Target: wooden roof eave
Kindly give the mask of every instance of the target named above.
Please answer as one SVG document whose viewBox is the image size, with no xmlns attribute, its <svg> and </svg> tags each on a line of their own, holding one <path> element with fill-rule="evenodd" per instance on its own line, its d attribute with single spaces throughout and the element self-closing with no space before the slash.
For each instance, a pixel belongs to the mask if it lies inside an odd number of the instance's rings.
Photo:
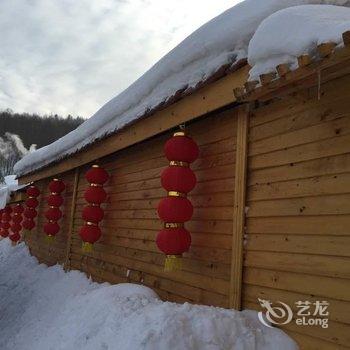
<svg viewBox="0 0 350 350">
<path fill-rule="evenodd" d="M 204 115 L 217 109 L 221 108 L 237 101 L 233 91 L 236 88 L 243 85 L 247 80 L 250 66 L 246 65 L 241 68 L 211 83 L 206 85 L 187 96 L 146 118 L 141 119 L 117 132 L 117 133 L 107 137 L 66 158 L 18 178 L 19 184 L 24 184 L 36 181 L 56 175 L 73 169 L 113 153 L 149 138 L 189 121 Z"/>
<path fill-rule="evenodd" d="M 308 88 L 319 85 L 343 75 L 350 74 L 350 31 L 343 33 L 343 47 L 337 49 L 336 44 L 331 42 L 321 44 L 317 47 L 318 55 L 316 59 L 306 55 L 298 56 L 298 67 L 294 70 L 290 70 L 289 66 L 285 64 L 278 65 L 273 72 L 261 75 L 259 81 L 253 81 L 247 82 L 242 86 L 236 88 L 234 92 L 237 100 L 241 102 L 260 101 L 266 101 L 278 96 L 279 97 L 290 94 L 301 89 Z"/>
</svg>

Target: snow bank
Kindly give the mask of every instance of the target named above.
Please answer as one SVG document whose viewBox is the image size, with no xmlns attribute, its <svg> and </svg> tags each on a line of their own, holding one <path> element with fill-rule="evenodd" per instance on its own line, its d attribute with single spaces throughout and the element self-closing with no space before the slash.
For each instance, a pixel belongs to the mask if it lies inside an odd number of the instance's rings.
<svg viewBox="0 0 350 350">
<path fill-rule="evenodd" d="M 328 4 L 350 6 L 350 0 L 246 0 L 208 22 L 192 34 L 165 56 L 140 78 L 124 91 L 106 104 L 89 119 L 73 131 L 51 144 L 23 157 L 15 166 L 16 175 L 22 175 L 44 166 L 80 150 L 93 142 L 119 130 L 153 110 L 162 103 L 168 101 L 178 91 L 192 89 L 199 83 L 206 80 L 222 67 L 233 65 L 239 60 L 247 57 L 249 42 L 261 22 L 276 11 L 293 6 L 305 4 Z"/>
<path fill-rule="evenodd" d="M 316 55 L 317 45 L 327 42 L 334 42 L 338 44 L 342 43 L 342 33 L 350 29 L 350 9 L 343 7 L 327 5 L 304 5 L 281 10 L 270 16 L 262 22 L 250 42 L 248 52 L 248 61 L 252 68 L 250 72 L 250 80 L 258 80 L 260 74 L 271 72 L 275 71 L 275 67 L 279 64 L 284 63 L 290 64 L 292 69 L 297 68 L 297 57 L 303 54 Z"/>
<path fill-rule="evenodd" d="M 9 175 L 4 177 L 4 183 L 0 183 L 0 209 L 3 209 L 6 205 L 7 202 L 10 198 L 11 193 L 14 192 L 19 189 L 25 187 L 22 185 L 23 186 L 18 185 L 18 180 L 16 180 L 16 175 Z"/>
<path fill-rule="evenodd" d="M 211 307 L 162 302 L 153 291 L 144 286 L 129 284 L 114 285 L 93 283 L 78 271 L 64 272 L 60 266 L 48 267 L 38 264 L 35 258 L 30 256 L 26 247 L 23 243 L 13 248 L 7 239 L 0 241 L 0 349 L 5 350 L 105 350 L 110 349 L 147 350 L 168 349 L 177 350 L 196 349 L 207 350 L 224 349 L 247 350 L 295 350 L 298 346 L 279 329 L 267 328 L 258 322 L 256 312 L 250 311 L 239 312 Z"/>
</svg>

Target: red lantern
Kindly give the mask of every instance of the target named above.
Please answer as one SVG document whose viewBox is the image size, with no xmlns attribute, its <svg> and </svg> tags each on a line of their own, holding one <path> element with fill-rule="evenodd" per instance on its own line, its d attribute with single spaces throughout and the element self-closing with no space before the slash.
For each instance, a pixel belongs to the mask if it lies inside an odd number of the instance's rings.
<svg viewBox="0 0 350 350">
<path fill-rule="evenodd" d="M 37 211 L 35 209 L 31 208 L 26 208 L 24 211 L 24 215 L 26 218 L 33 219 L 37 216 Z"/>
<path fill-rule="evenodd" d="M 11 226 L 12 214 L 11 216 L 12 210 L 13 209 L 9 206 L 6 206 L 5 208 L 1 210 L 2 215 L 1 216 L 1 236 L 3 237 L 7 237 L 9 234 L 9 230 Z"/>
<path fill-rule="evenodd" d="M 93 165 L 91 169 L 88 170 L 85 176 L 86 180 L 90 183 L 102 185 L 109 180 L 109 175 L 106 170 L 102 168 L 97 165 Z"/>
<path fill-rule="evenodd" d="M 188 251 L 191 244 L 191 236 L 189 232 L 184 228 L 166 228 L 161 230 L 158 235 L 156 241 L 158 248 L 163 252 L 168 255 L 180 255 L 184 252 Z"/>
<path fill-rule="evenodd" d="M 11 214 L 13 210 L 12 210 L 11 206 L 7 205 L 3 210 L 3 212 L 7 214 Z"/>
<path fill-rule="evenodd" d="M 191 191 L 195 187 L 196 183 L 196 177 L 193 171 L 189 167 L 179 166 L 170 166 L 163 171 L 161 175 L 161 181 L 162 187 L 168 191 L 177 191 L 181 193 L 187 193 Z"/>
<path fill-rule="evenodd" d="M 33 219 L 27 219 L 25 220 L 24 220 L 22 224 L 23 228 L 27 230 L 31 230 L 35 227 L 35 223 Z"/>
<path fill-rule="evenodd" d="M 90 206 L 92 205 L 84 207 L 82 214 L 83 221 L 84 220 L 88 222 L 98 223 L 98 222 L 102 221 L 102 220 L 104 216 L 104 211 L 98 206 Z"/>
<path fill-rule="evenodd" d="M 12 215 L 6 212 L 2 215 L 2 221 L 8 222 L 11 221 L 12 217 Z"/>
<path fill-rule="evenodd" d="M 186 136 L 184 132 L 176 132 L 166 143 L 164 148 L 166 157 L 170 161 L 177 161 L 191 163 L 195 161 L 198 157 L 199 153 L 199 149 L 196 143 L 190 137 Z"/>
<path fill-rule="evenodd" d="M 40 195 L 40 191 L 39 190 L 36 186 L 32 185 L 31 186 L 30 185 L 26 191 L 26 193 L 28 197 L 33 197 L 35 198 L 39 196 Z"/>
<path fill-rule="evenodd" d="M 12 223 L 11 227 L 11 231 L 15 233 L 19 233 L 21 231 L 22 227 L 20 223 L 19 223 L 13 222 L 15 223 Z"/>
<path fill-rule="evenodd" d="M 90 205 L 84 207 L 82 214 L 82 218 L 87 224 L 81 228 L 79 233 L 83 241 L 83 251 L 88 252 L 92 251 L 92 246 L 101 236 L 101 231 L 97 224 L 104 218 L 104 212 L 100 205 L 107 199 L 107 194 L 102 186 L 109 179 L 109 175 L 106 170 L 94 164 L 91 169 L 88 170 L 85 176 L 90 185 L 86 190 L 84 194 L 85 199 Z"/>
<path fill-rule="evenodd" d="M 50 221 L 57 221 L 62 217 L 62 213 L 60 209 L 56 207 L 53 207 L 49 209 L 45 212 L 45 217 Z"/>
<path fill-rule="evenodd" d="M 181 257 L 184 252 L 188 251 L 191 243 L 190 233 L 183 227 L 183 223 L 191 219 L 193 214 L 193 207 L 190 201 L 186 198 L 186 194 L 192 190 L 196 184 L 196 176 L 188 166 L 196 160 L 199 154 L 199 150 L 197 145 L 192 138 L 187 136 L 182 131 L 174 134 L 166 143 L 164 148 L 167 159 L 170 161 L 170 166 L 163 171 L 161 177 L 162 186 L 168 191 L 168 197 L 162 199 L 158 206 L 158 214 L 160 218 L 165 224 L 165 228 L 158 234 L 156 243 L 159 249 L 167 255 L 165 262 L 165 270 L 176 270 L 181 268 Z"/>
<path fill-rule="evenodd" d="M 84 197 L 88 203 L 97 204 L 102 204 L 106 199 L 107 195 L 105 191 L 102 187 L 92 186 L 91 186 L 85 191 L 84 196 Z"/>
<path fill-rule="evenodd" d="M 54 236 L 59 232 L 60 228 L 60 227 L 57 222 L 47 222 L 49 223 L 45 223 L 43 228 L 45 233 L 49 236 Z"/>
<path fill-rule="evenodd" d="M 101 229 L 96 225 L 85 225 L 80 229 L 79 234 L 80 236 L 83 241 L 83 250 L 87 252 L 91 251 L 92 249 L 92 245 L 99 240 L 102 234 Z"/>
<path fill-rule="evenodd" d="M 162 199 L 158 206 L 158 214 L 161 220 L 167 223 L 183 223 L 190 220 L 193 214 L 193 207 L 191 203 L 187 198 L 179 197 L 174 197 L 170 196 Z"/>
<path fill-rule="evenodd" d="M 19 241 L 21 237 L 19 233 L 17 232 L 12 233 L 14 234 L 9 235 L 10 240 L 15 243 Z"/>
<path fill-rule="evenodd" d="M 81 229 L 79 233 L 84 242 L 87 242 L 93 244 L 101 238 L 102 233 L 100 229 L 97 225 L 84 225 Z"/>
<path fill-rule="evenodd" d="M 3 221 L 2 224 L 2 228 L 6 230 L 9 230 L 11 225 L 10 226 L 10 222 L 8 221 Z"/>
<path fill-rule="evenodd" d="M 61 180 L 54 178 L 49 184 L 49 189 L 51 193 L 60 193 L 64 191 L 65 189 L 65 184 Z"/>
<path fill-rule="evenodd" d="M 48 206 L 59 207 L 63 204 L 63 199 L 61 195 L 57 194 L 50 194 L 47 199 Z"/>
<path fill-rule="evenodd" d="M 9 233 L 7 229 L 3 228 L 0 230 L 0 235 L 4 238 L 8 237 Z"/>
<path fill-rule="evenodd" d="M 34 185 L 32 185 L 27 188 L 26 193 L 28 197 L 25 202 L 26 209 L 24 210 L 23 215 L 25 219 L 23 223 L 23 228 L 27 229 L 28 230 L 32 230 L 35 226 L 35 222 L 33 219 L 37 216 L 37 212 L 35 208 L 39 205 L 39 202 L 37 198 L 40 194 L 40 193 L 39 189 Z"/>
<path fill-rule="evenodd" d="M 37 199 L 33 197 L 28 198 L 25 202 L 25 205 L 28 207 L 32 208 L 36 208 L 37 207 L 39 203 Z"/>
<path fill-rule="evenodd" d="M 47 201 L 50 207 L 45 213 L 45 216 L 49 222 L 45 224 L 43 228 L 49 242 L 53 239 L 60 229 L 58 222 L 62 216 L 62 212 L 59 208 L 62 203 L 63 203 L 63 199 L 61 193 L 65 190 L 66 186 L 65 186 L 64 182 L 58 179 L 53 179 L 49 184 L 50 195 L 48 196 Z"/>
<path fill-rule="evenodd" d="M 23 219 L 22 215 L 18 214 L 17 215 L 13 215 L 12 220 L 13 222 L 17 223 L 21 223 Z"/>
<path fill-rule="evenodd" d="M 22 214 L 24 210 L 23 206 L 20 204 L 18 204 L 14 207 L 13 212 L 16 214 Z"/>
</svg>

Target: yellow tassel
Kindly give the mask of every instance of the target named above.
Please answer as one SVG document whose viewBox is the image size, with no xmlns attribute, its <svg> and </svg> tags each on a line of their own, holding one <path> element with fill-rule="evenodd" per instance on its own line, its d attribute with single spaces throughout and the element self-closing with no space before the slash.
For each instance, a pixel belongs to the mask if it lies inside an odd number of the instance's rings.
<svg viewBox="0 0 350 350">
<path fill-rule="evenodd" d="M 164 270 L 168 272 L 173 271 L 177 271 L 182 269 L 182 259 L 181 255 L 167 255 L 165 261 L 165 265 Z"/>
<path fill-rule="evenodd" d="M 47 243 L 51 244 L 52 243 L 54 242 L 55 238 L 55 236 L 51 235 L 46 235 L 45 239 Z"/>
<path fill-rule="evenodd" d="M 82 248 L 83 252 L 88 253 L 89 253 L 93 251 L 93 244 L 92 244 L 88 242 L 83 242 L 82 244 Z"/>
</svg>

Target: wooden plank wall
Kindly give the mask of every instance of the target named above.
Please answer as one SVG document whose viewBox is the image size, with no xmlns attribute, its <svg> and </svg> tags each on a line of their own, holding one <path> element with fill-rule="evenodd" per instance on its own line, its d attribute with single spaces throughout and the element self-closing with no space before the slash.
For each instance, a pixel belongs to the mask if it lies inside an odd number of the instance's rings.
<svg viewBox="0 0 350 350">
<path fill-rule="evenodd" d="M 60 221 L 61 230 L 57 235 L 54 241 L 50 243 L 45 239 L 46 235 L 43 230 L 43 226 L 47 220 L 45 218 L 44 214 L 48 207 L 46 201 L 46 197 L 49 195 L 48 184 L 52 179 L 44 179 L 35 184 L 40 188 L 41 194 L 39 198 L 39 205 L 37 209 L 38 213 L 38 217 L 35 219 L 37 224 L 35 228 L 31 231 L 25 231 L 24 235 L 24 239 L 29 248 L 31 253 L 38 258 L 39 262 L 44 263 L 48 265 L 61 264 L 65 262 L 67 243 L 71 213 L 72 196 L 74 184 L 74 171 L 62 174 L 56 177 L 62 179 L 66 185 L 66 189 L 63 193 L 64 199 L 64 203 L 61 208 L 63 215 L 62 219 Z"/>
<path fill-rule="evenodd" d="M 346 349 L 350 344 L 350 160 L 350 75 L 322 85 L 321 101 L 317 101 L 317 88 L 306 90 L 287 98 L 270 103 L 253 111 L 250 119 L 248 165 L 247 212 L 246 225 L 247 233 L 245 249 L 244 266 L 243 307 L 248 308 L 260 309 L 256 302 L 259 298 L 285 302 L 292 306 L 294 302 L 301 300 L 326 300 L 330 302 L 330 325 L 328 329 L 317 327 L 289 325 L 284 328 L 307 350 L 334 349 Z"/>
<path fill-rule="evenodd" d="M 232 228 L 235 162 L 236 120 L 233 110 L 228 110 L 194 122 L 187 126 L 187 130 L 200 146 L 200 158 L 191 166 L 197 175 L 198 184 L 189 197 L 195 208 L 193 219 L 186 227 L 192 232 L 193 244 L 183 263 L 183 271 L 169 274 L 163 271 L 164 255 L 157 250 L 155 239 L 158 231 L 162 228 L 162 224 L 158 218 L 156 210 L 159 200 L 167 194 L 160 186 L 160 173 L 169 164 L 163 153 L 164 145 L 171 133 L 157 137 L 117 153 L 100 162 L 111 174 L 111 178 L 106 187 L 109 197 L 105 209 L 105 218 L 102 224 L 103 236 L 95 246 L 93 254 L 83 254 L 78 231 L 82 224 L 81 213 L 84 203 L 83 194 L 87 184 L 84 175 L 87 168 L 82 168 L 79 181 L 70 259 L 70 267 L 84 271 L 97 281 L 108 281 L 112 283 L 127 282 L 141 283 L 155 289 L 163 299 L 180 302 L 184 301 L 227 307 L 229 290 Z"/>
</svg>

